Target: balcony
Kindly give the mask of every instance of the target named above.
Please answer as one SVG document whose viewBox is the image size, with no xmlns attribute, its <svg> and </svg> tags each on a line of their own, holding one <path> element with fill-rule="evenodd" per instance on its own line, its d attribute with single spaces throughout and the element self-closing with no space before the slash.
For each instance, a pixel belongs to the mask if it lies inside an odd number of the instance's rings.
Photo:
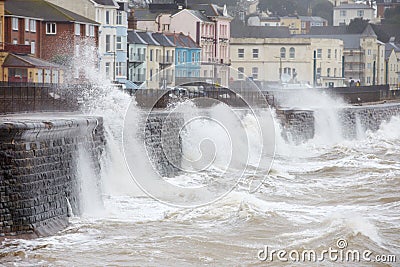
<svg viewBox="0 0 400 267">
<path fill-rule="evenodd" d="M 171 56 L 162 56 L 164 57 L 159 57 L 159 61 L 158 59 L 160 65 L 171 65 L 175 62 L 173 62 L 173 57 Z"/>
<path fill-rule="evenodd" d="M 2 52 L 3 51 L 12 53 L 25 54 L 30 54 L 31 52 L 31 47 L 30 45 L 20 44 L 1 43 L 0 43 L 1 44 L 1 48 L 3 48 Z M 4 49 L 3 47 L 4 44 Z"/>
<path fill-rule="evenodd" d="M 130 62 L 137 63 L 141 63 L 145 61 L 145 55 L 143 54 L 138 54 L 134 53 L 136 54 L 130 55 L 129 60 Z"/>
<path fill-rule="evenodd" d="M 142 83 L 146 80 L 145 75 L 146 74 L 134 74 L 133 78 L 133 82 Z"/>
</svg>

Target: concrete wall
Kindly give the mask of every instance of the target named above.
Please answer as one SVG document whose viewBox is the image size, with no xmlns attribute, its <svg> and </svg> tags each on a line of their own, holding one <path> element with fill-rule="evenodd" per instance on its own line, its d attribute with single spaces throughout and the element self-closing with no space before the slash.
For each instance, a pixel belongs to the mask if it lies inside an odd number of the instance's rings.
<svg viewBox="0 0 400 267">
<path fill-rule="evenodd" d="M 89 164 L 98 172 L 100 167 L 99 158 L 105 142 L 103 132 L 102 119 L 98 117 L 81 117 L 58 119 L 25 119 L 21 117 L 0 119 L 0 238 L 13 236 L 24 237 L 30 237 L 43 236 L 55 233 L 67 226 L 69 213 L 79 214 L 80 189 L 77 172 L 78 148 L 84 148 L 87 152 L 91 161 L 84 164 Z"/>
</svg>

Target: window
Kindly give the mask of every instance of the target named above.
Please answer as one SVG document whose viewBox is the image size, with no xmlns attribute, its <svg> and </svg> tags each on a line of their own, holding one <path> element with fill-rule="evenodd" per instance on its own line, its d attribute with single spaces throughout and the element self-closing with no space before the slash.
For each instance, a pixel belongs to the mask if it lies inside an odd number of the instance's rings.
<svg viewBox="0 0 400 267">
<path fill-rule="evenodd" d="M 13 39 L 13 43 L 12 41 L 13 44 L 18 44 L 18 40 L 17 39 Z"/>
<path fill-rule="evenodd" d="M 111 37 L 110 35 L 106 35 L 106 52 L 110 52 L 111 50 Z"/>
<path fill-rule="evenodd" d="M 357 13 L 358 18 L 359 17 L 363 17 L 364 15 L 364 10 L 358 10 Z"/>
<path fill-rule="evenodd" d="M 125 69 L 124 62 L 116 62 L 116 76 L 125 76 Z"/>
<path fill-rule="evenodd" d="M 327 56 L 329 60 L 331 57 L 331 49 L 328 49 L 328 53 Z"/>
<path fill-rule="evenodd" d="M 34 20 L 30 20 L 30 31 L 32 32 L 36 32 L 36 21 Z"/>
<path fill-rule="evenodd" d="M 177 54 L 177 62 L 180 63 L 182 62 L 181 52 L 179 51 Z"/>
<path fill-rule="evenodd" d="M 31 41 L 31 54 L 35 54 L 35 41 Z"/>
<path fill-rule="evenodd" d="M 252 76 L 254 80 L 257 80 L 258 78 L 258 67 L 253 67 L 252 70 Z"/>
<path fill-rule="evenodd" d="M 316 74 L 318 80 L 321 76 L 321 68 L 317 68 L 317 73 Z"/>
<path fill-rule="evenodd" d="M 295 59 L 295 48 L 293 47 L 291 47 L 289 51 L 289 57 L 293 59 L 294 57 Z"/>
<path fill-rule="evenodd" d="M 243 67 L 239 67 L 238 70 L 238 78 L 239 80 L 243 80 L 244 78 L 244 68 Z"/>
<path fill-rule="evenodd" d="M 75 23 L 75 35 L 80 35 L 80 27 L 81 29 L 80 24 L 76 23 Z"/>
<path fill-rule="evenodd" d="M 119 50 L 123 50 L 123 44 L 122 46 L 123 41 L 122 38 L 123 40 L 122 36 L 117 36 L 116 39 L 116 49 Z"/>
<path fill-rule="evenodd" d="M 280 50 L 280 58 L 286 58 L 286 50 L 283 46 Z"/>
<path fill-rule="evenodd" d="M 317 58 L 321 59 L 322 57 L 322 49 L 317 49 Z"/>
<path fill-rule="evenodd" d="M 187 57 L 187 53 L 185 50 L 183 53 L 183 62 L 188 62 Z"/>
<path fill-rule="evenodd" d="M 368 55 L 371 55 L 371 49 L 368 49 L 367 52 Z"/>
<path fill-rule="evenodd" d="M 329 68 L 327 68 L 327 77 L 331 77 L 330 76 L 331 69 Z"/>
<path fill-rule="evenodd" d="M 194 52 L 192 52 L 192 62 L 196 62 L 196 53 Z"/>
<path fill-rule="evenodd" d="M 89 36 L 89 25 L 87 24 L 85 24 L 85 35 L 88 36 Z"/>
<path fill-rule="evenodd" d="M 30 45 L 29 40 L 25 40 L 25 45 L 29 45 L 29 43 Z"/>
<path fill-rule="evenodd" d="M 106 11 L 106 24 L 109 25 L 110 23 L 110 11 Z"/>
<path fill-rule="evenodd" d="M 89 35 L 92 37 L 96 36 L 95 35 L 95 26 L 93 25 L 89 25 Z"/>
<path fill-rule="evenodd" d="M 46 23 L 46 34 L 56 34 L 56 23 Z"/>
<path fill-rule="evenodd" d="M 153 49 L 150 49 L 150 61 L 153 61 Z M 152 71 L 152 70 L 151 69 L 151 71 Z M 151 76 L 152 76 L 152 75 L 151 74 Z"/>
<path fill-rule="evenodd" d="M 238 58 L 244 58 L 244 49 L 238 49 Z"/>
<path fill-rule="evenodd" d="M 29 27 L 29 19 L 27 18 L 25 18 L 25 31 L 29 31 L 30 30 Z"/>
<path fill-rule="evenodd" d="M 106 62 L 105 64 L 105 68 L 106 78 L 109 79 L 110 79 L 110 62 Z"/>
<path fill-rule="evenodd" d="M 12 30 L 18 31 L 18 18 L 12 18 Z"/>
<path fill-rule="evenodd" d="M 253 49 L 253 58 L 258 58 L 259 54 L 259 49 Z"/>
<path fill-rule="evenodd" d="M 367 83 L 370 84 L 371 82 L 371 77 L 367 77 Z"/>
<path fill-rule="evenodd" d="M 335 49 L 335 59 L 337 59 L 337 49 Z"/>
<path fill-rule="evenodd" d="M 371 69 L 372 66 L 371 63 L 368 63 L 367 66 L 368 69 Z"/>
<path fill-rule="evenodd" d="M 117 11 L 116 24 L 118 25 L 122 25 L 123 24 L 122 21 L 122 16 L 123 18 L 122 13 L 121 11 Z"/>
<path fill-rule="evenodd" d="M 346 15 L 346 10 L 340 10 L 340 15 L 341 17 L 345 17 Z"/>
</svg>

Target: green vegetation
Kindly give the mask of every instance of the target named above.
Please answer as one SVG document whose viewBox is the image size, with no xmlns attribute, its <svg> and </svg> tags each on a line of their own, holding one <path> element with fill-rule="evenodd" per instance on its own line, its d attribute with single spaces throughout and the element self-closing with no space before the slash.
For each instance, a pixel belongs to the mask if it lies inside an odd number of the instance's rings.
<svg viewBox="0 0 400 267">
<path fill-rule="evenodd" d="M 395 24 L 400 26 L 400 6 L 395 7 L 397 8 L 391 9 L 386 9 L 384 14 L 385 18 L 383 22 L 385 24 Z"/>
</svg>

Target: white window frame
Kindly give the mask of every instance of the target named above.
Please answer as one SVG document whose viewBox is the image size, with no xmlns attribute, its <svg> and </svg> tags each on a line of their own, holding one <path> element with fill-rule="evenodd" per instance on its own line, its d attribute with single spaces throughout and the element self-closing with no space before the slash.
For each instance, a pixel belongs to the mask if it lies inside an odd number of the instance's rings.
<svg viewBox="0 0 400 267">
<path fill-rule="evenodd" d="M 32 32 L 36 32 L 36 20 L 31 19 L 30 22 L 30 31 Z"/>
<path fill-rule="evenodd" d="M 30 26 L 29 20 L 30 21 L 28 18 L 25 18 L 25 31 L 28 32 L 29 32 L 30 28 L 29 26 Z"/>
<path fill-rule="evenodd" d="M 105 44 L 106 52 L 110 52 L 111 50 L 111 35 L 106 35 L 105 38 L 106 39 L 105 42 L 106 46 Z"/>
<path fill-rule="evenodd" d="M 364 15 L 364 10 L 357 10 L 357 16 L 359 17 L 363 17 Z"/>
<path fill-rule="evenodd" d="M 46 23 L 46 34 L 49 35 L 55 35 L 57 32 L 57 27 L 56 23 L 52 23 L 48 22 L 50 23 Z"/>
<path fill-rule="evenodd" d="M 320 59 L 322 58 L 322 49 L 317 49 L 317 58 Z"/>
<path fill-rule="evenodd" d="M 17 43 L 18 45 L 18 40 L 17 39 L 13 39 L 12 44 L 16 45 Z"/>
<path fill-rule="evenodd" d="M 295 48 L 294 47 L 290 47 L 289 52 L 289 58 L 294 59 L 295 57 Z"/>
<path fill-rule="evenodd" d="M 79 36 L 81 33 L 81 24 L 77 23 L 74 24 L 75 35 Z"/>
<path fill-rule="evenodd" d="M 286 48 L 285 47 L 281 47 L 280 50 L 280 58 L 286 58 Z"/>
<path fill-rule="evenodd" d="M 238 80 L 244 80 L 244 67 L 238 67 Z"/>
<path fill-rule="evenodd" d="M 123 12 L 121 11 L 117 11 L 116 22 L 117 25 L 123 25 Z"/>
<path fill-rule="evenodd" d="M 106 25 L 110 25 L 111 23 L 111 12 L 108 10 L 106 10 L 105 13 L 105 23 Z"/>
<path fill-rule="evenodd" d="M 259 68 L 257 67 L 252 67 L 252 76 L 254 80 L 258 80 L 259 72 Z"/>
<path fill-rule="evenodd" d="M 12 30 L 17 31 L 18 31 L 18 18 L 12 17 Z"/>
<path fill-rule="evenodd" d="M 244 48 L 238 48 L 238 58 L 244 58 L 245 51 Z"/>
<path fill-rule="evenodd" d="M 88 36 L 89 36 L 89 33 L 90 29 L 88 28 L 90 28 L 89 24 L 85 24 L 85 35 Z"/>
<path fill-rule="evenodd" d="M 30 43 L 31 47 L 31 54 L 33 54 L 34 55 L 36 51 L 35 41 L 31 41 L 31 45 Z"/>
<path fill-rule="evenodd" d="M 252 49 L 252 54 L 253 58 L 258 59 L 259 57 L 259 49 Z"/>
</svg>

